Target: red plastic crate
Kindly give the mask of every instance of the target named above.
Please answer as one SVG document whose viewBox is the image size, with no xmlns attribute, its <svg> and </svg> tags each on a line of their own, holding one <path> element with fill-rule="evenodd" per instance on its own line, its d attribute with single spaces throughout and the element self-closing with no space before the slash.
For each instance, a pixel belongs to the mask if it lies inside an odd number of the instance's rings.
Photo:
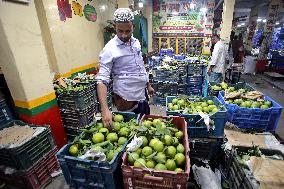
<svg viewBox="0 0 284 189">
<path fill-rule="evenodd" d="M 186 156 L 185 171 L 180 173 L 173 171 L 164 171 L 152 170 L 152 176 L 147 176 L 144 174 L 149 174 L 149 170 L 139 168 L 132 166 L 128 166 L 127 153 L 124 153 L 122 159 L 122 167 L 124 187 L 126 189 L 142 189 L 140 188 L 147 189 L 187 189 L 187 182 L 189 178 L 190 169 L 189 146 L 187 130 L 187 125 L 185 119 L 181 117 L 158 116 L 154 115 L 145 115 L 142 117 L 142 121 L 148 118 L 162 118 L 164 119 L 169 118 L 173 118 L 172 123 L 176 125 L 178 129 L 183 131 L 184 135 L 183 145 L 185 146 L 185 158 Z"/>
<path fill-rule="evenodd" d="M 18 186 L 19 188 L 30 189 L 39 189 L 41 188 L 51 181 L 52 178 L 51 175 L 54 171 L 59 169 L 59 165 L 57 159 L 55 155 L 57 151 L 57 148 L 55 148 L 52 150 L 36 164 L 28 170 L 26 171 L 18 171 L 12 174 L 5 174 L 1 169 L 0 174 L 0 179 L 5 181 L 6 183 L 14 186 Z"/>
</svg>

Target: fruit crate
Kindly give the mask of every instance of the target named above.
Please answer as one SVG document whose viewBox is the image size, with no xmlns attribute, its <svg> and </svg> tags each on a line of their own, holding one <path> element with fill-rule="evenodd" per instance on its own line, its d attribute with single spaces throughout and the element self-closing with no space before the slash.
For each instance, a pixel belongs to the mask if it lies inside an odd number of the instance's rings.
<svg viewBox="0 0 284 189">
<path fill-rule="evenodd" d="M 0 115 L 0 125 L 4 125 L 8 122 L 14 119 L 13 118 L 11 111 L 6 102 L 5 99 L 1 99 L 0 102 L 0 110 L 1 108 Z"/>
<path fill-rule="evenodd" d="M 11 174 L 6 174 L 1 169 L 0 174 L 0 180 L 4 181 L 8 184 L 14 186 L 18 188 L 29 189 L 38 189 L 42 188 L 48 184 L 52 179 L 52 178 L 51 174 L 55 171 L 59 169 L 59 165 L 55 155 L 57 151 L 57 148 L 54 148 L 54 149 L 50 151 L 38 162 L 32 167 L 26 171 L 17 171 Z"/>
<path fill-rule="evenodd" d="M 124 188 L 127 189 L 153 188 L 160 189 L 168 188 L 185 189 L 187 188 L 187 182 L 189 178 L 190 170 L 189 145 L 188 140 L 186 123 L 184 118 L 178 117 L 174 117 L 150 115 L 144 115 L 141 120 L 142 121 L 149 118 L 153 118 L 154 119 L 159 118 L 168 119 L 172 119 L 173 124 L 175 124 L 179 129 L 183 131 L 184 135 L 184 139 L 183 144 L 185 146 L 186 160 L 185 167 L 185 171 L 180 173 L 173 171 L 167 171 L 151 170 L 152 176 L 148 176 L 144 174 L 149 174 L 149 170 L 143 169 L 128 165 L 127 157 L 127 153 L 124 153 L 122 159 L 123 159 L 122 166 Z"/>
<path fill-rule="evenodd" d="M 248 91 L 253 91 L 255 90 L 252 86 L 248 84 L 243 82 L 241 82 L 234 84 L 230 84 L 229 87 L 234 87 L 236 89 L 240 89 L 242 88 Z M 214 85 L 218 85 L 218 84 L 214 82 L 210 82 L 208 87 L 209 89 L 209 94 L 210 96 L 214 96 L 218 97 L 219 93 L 219 91 L 225 91 L 223 90 L 214 90 L 210 87 Z"/>
<path fill-rule="evenodd" d="M 264 130 L 272 132 L 276 132 L 275 131 L 277 128 L 281 113 L 282 109 L 282 106 L 269 97 L 264 95 L 264 99 L 272 102 L 272 107 L 271 107 L 267 109 L 255 108 L 251 108 L 241 107 L 235 104 L 229 104 L 225 102 L 224 95 L 224 91 L 221 91 L 218 97 L 221 103 L 227 107 L 228 113 L 226 119 L 230 122 L 236 125 L 240 128 L 251 129 L 257 129 Z"/>
<path fill-rule="evenodd" d="M 201 159 L 210 160 L 214 158 L 220 154 L 221 150 L 221 146 L 223 143 L 223 138 L 219 139 L 211 138 L 189 138 L 190 154 L 190 158 L 194 158 Z"/>
<path fill-rule="evenodd" d="M 68 141 L 71 142 L 75 139 L 75 137 L 79 136 L 82 132 L 81 129 L 88 129 L 93 123 L 90 124 L 84 127 L 77 127 L 65 126 L 64 129 L 67 136 Z"/>
<path fill-rule="evenodd" d="M 188 71 L 187 72 L 188 76 L 201 75 L 201 76 L 205 75 L 206 71 L 205 70 L 206 66 L 203 64 L 193 63 L 189 63 L 187 69 Z"/>
<path fill-rule="evenodd" d="M 187 81 L 187 85 L 192 86 L 202 85 L 203 83 L 204 77 L 202 76 L 188 76 Z"/>
<path fill-rule="evenodd" d="M 185 59 L 185 55 L 179 54 L 177 55 L 175 55 L 173 56 L 174 60 L 184 60 Z"/>
<path fill-rule="evenodd" d="M 214 104 L 220 108 L 221 108 L 219 111 L 214 114 L 210 116 L 210 119 L 215 122 L 214 123 L 215 129 L 211 128 L 210 127 L 208 132 L 206 125 L 201 119 L 201 116 L 198 114 L 185 114 L 181 113 L 178 111 L 169 111 L 167 108 L 166 112 L 167 115 L 177 116 L 184 117 L 187 122 L 188 129 L 187 129 L 189 137 L 206 137 L 219 138 L 223 138 L 224 136 L 224 128 L 226 121 L 227 110 L 226 109 L 216 97 L 204 97 L 204 99 L 209 100 L 213 100 Z M 174 98 L 178 98 L 175 96 L 168 96 L 166 99 L 166 107 L 167 107 L 169 102 L 170 104 Z"/>
<path fill-rule="evenodd" d="M 225 171 L 227 172 L 229 183 L 230 189 L 259 189 L 260 187 L 258 182 L 254 179 L 253 175 L 248 173 L 248 171 L 245 171 L 243 166 L 241 166 L 237 158 L 237 153 L 242 152 L 247 153 L 249 149 L 252 149 L 250 147 L 238 146 L 231 151 L 225 153 Z M 269 156 L 277 155 L 284 157 L 283 153 L 281 151 L 268 149 L 260 149 L 260 150 L 264 155 Z"/>
<path fill-rule="evenodd" d="M 30 124 L 25 123 L 17 120 L 13 120 L 5 125 L 0 127 L 0 130 L 16 125 L 23 126 L 27 125 L 33 128 L 41 128 L 41 133 L 40 131 L 29 139 L 22 143 L 16 146 L 4 147 L 0 147 L 0 160 L 1 164 L 18 170 L 27 170 L 36 163 L 46 154 L 55 147 L 55 145 L 49 126 L 38 126 Z"/>
<path fill-rule="evenodd" d="M 82 159 L 76 157 L 70 156 L 69 151 L 69 147 L 73 144 L 68 144 L 61 148 L 57 155 L 58 160 L 66 181 L 68 185 L 72 188 L 97 188 L 112 189 L 116 188 L 118 189 L 123 188 L 122 180 L 121 167 L 121 161 L 122 163 L 121 157 L 125 149 L 128 142 L 128 140 L 124 145 L 121 151 L 115 155 L 113 159 L 109 162 L 97 162 L 92 160 L 88 160 Z M 123 115 L 126 121 L 128 121 L 133 118 L 137 119 L 137 115 L 131 112 L 115 112 Z"/>
<path fill-rule="evenodd" d="M 96 85 L 93 83 L 89 83 L 84 85 L 85 87 L 83 90 L 79 91 L 74 91 L 66 92 L 59 94 L 57 94 L 57 98 L 60 109 L 61 108 L 74 110 L 72 109 L 83 109 L 87 107 L 90 103 L 96 103 Z"/>
<path fill-rule="evenodd" d="M 64 127 L 84 127 L 90 124 L 94 121 L 94 115 L 96 111 L 96 109 L 95 104 L 91 104 L 83 110 L 77 109 L 74 110 L 60 109 L 61 113 L 61 117 L 63 122 Z"/>
</svg>

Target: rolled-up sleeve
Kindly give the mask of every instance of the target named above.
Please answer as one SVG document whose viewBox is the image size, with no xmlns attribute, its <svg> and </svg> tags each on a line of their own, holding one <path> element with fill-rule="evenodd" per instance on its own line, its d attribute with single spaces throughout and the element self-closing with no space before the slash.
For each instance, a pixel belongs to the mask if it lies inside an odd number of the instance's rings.
<svg viewBox="0 0 284 189">
<path fill-rule="evenodd" d="M 108 84 L 110 81 L 110 75 L 112 70 L 113 62 L 113 57 L 110 51 L 105 48 L 100 52 L 99 58 L 100 62 L 99 68 L 99 72 L 96 78 L 97 82 L 100 83 L 104 83 Z"/>
</svg>

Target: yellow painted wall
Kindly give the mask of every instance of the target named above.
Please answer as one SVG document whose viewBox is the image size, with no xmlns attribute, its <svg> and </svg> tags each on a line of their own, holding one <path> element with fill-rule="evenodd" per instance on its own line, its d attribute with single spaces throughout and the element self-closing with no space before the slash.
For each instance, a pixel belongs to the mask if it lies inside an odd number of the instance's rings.
<svg viewBox="0 0 284 189">
<path fill-rule="evenodd" d="M 52 0 L 41 0 L 43 3 L 46 18 L 49 30 L 50 30 L 50 37 L 52 41 L 53 48 L 57 63 L 57 69 L 53 70 L 56 73 L 61 73 L 61 74 L 69 72 L 73 69 L 93 63 L 98 62 L 99 51 L 100 52 L 104 46 L 103 29 L 108 19 L 112 19 L 115 8 L 115 1 L 105 0 L 107 1 L 101 1 L 97 0 L 92 2 L 85 0 L 78 0 L 77 2 L 81 4 L 83 8 L 87 3 L 94 6 L 96 8 L 98 15 L 97 21 L 93 22 L 87 21 L 85 17 L 82 17 L 72 14 L 72 18 L 67 18 L 65 22 L 60 21 L 57 8 L 56 1 Z M 100 9 L 104 4 L 105 10 Z M 45 20 L 44 16 L 42 19 Z"/>
<path fill-rule="evenodd" d="M 153 26 L 152 21 L 152 3 L 149 3 L 149 4 L 145 6 L 144 11 L 144 15 L 147 19 L 148 27 L 148 52 L 149 52 L 153 51 L 152 42 L 152 24 Z"/>
<path fill-rule="evenodd" d="M 41 34 L 39 23 L 36 12 L 35 6 L 33 2 L 28 5 L 13 3 L 4 1 L 0 1 L 0 64 L 2 71 L 4 74 L 13 98 L 19 100 L 28 101 L 50 93 L 53 91 L 51 74 L 46 53 Z"/>
<path fill-rule="evenodd" d="M 129 7 L 129 3 L 128 0 L 117 0 L 118 8 L 128 8 Z"/>
</svg>

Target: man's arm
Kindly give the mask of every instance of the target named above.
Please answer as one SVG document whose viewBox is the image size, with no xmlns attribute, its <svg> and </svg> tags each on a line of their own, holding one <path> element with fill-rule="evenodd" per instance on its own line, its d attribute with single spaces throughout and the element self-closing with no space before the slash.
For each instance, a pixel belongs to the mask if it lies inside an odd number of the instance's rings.
<svg viewBox="0 0 284 189">
<path fill-rule="evenodd" d="M 104 48 L 102 52 L 100 54 L 100 65 L 99 72 L 96 78 L 98 84 L 97 85 L 97 90 L 100 106 L 101 106 L 102 120 L 105 127 L 111 128 L 112 124 L 112 115 L 107 103 L 107 88 L 106 83 L 107 85 L 110 81 L 110 75 L 112 70 L 113 62 L 113 58 L 110 52 Z"/>
<path fill-rule="evenodd" d="M 220 45 L 216 43 L 214 47 L 210 62 L 209 63 L 208 75 L 210 75 L 214 67 L 217 63 L 219 54 Z"/>
</svg>

